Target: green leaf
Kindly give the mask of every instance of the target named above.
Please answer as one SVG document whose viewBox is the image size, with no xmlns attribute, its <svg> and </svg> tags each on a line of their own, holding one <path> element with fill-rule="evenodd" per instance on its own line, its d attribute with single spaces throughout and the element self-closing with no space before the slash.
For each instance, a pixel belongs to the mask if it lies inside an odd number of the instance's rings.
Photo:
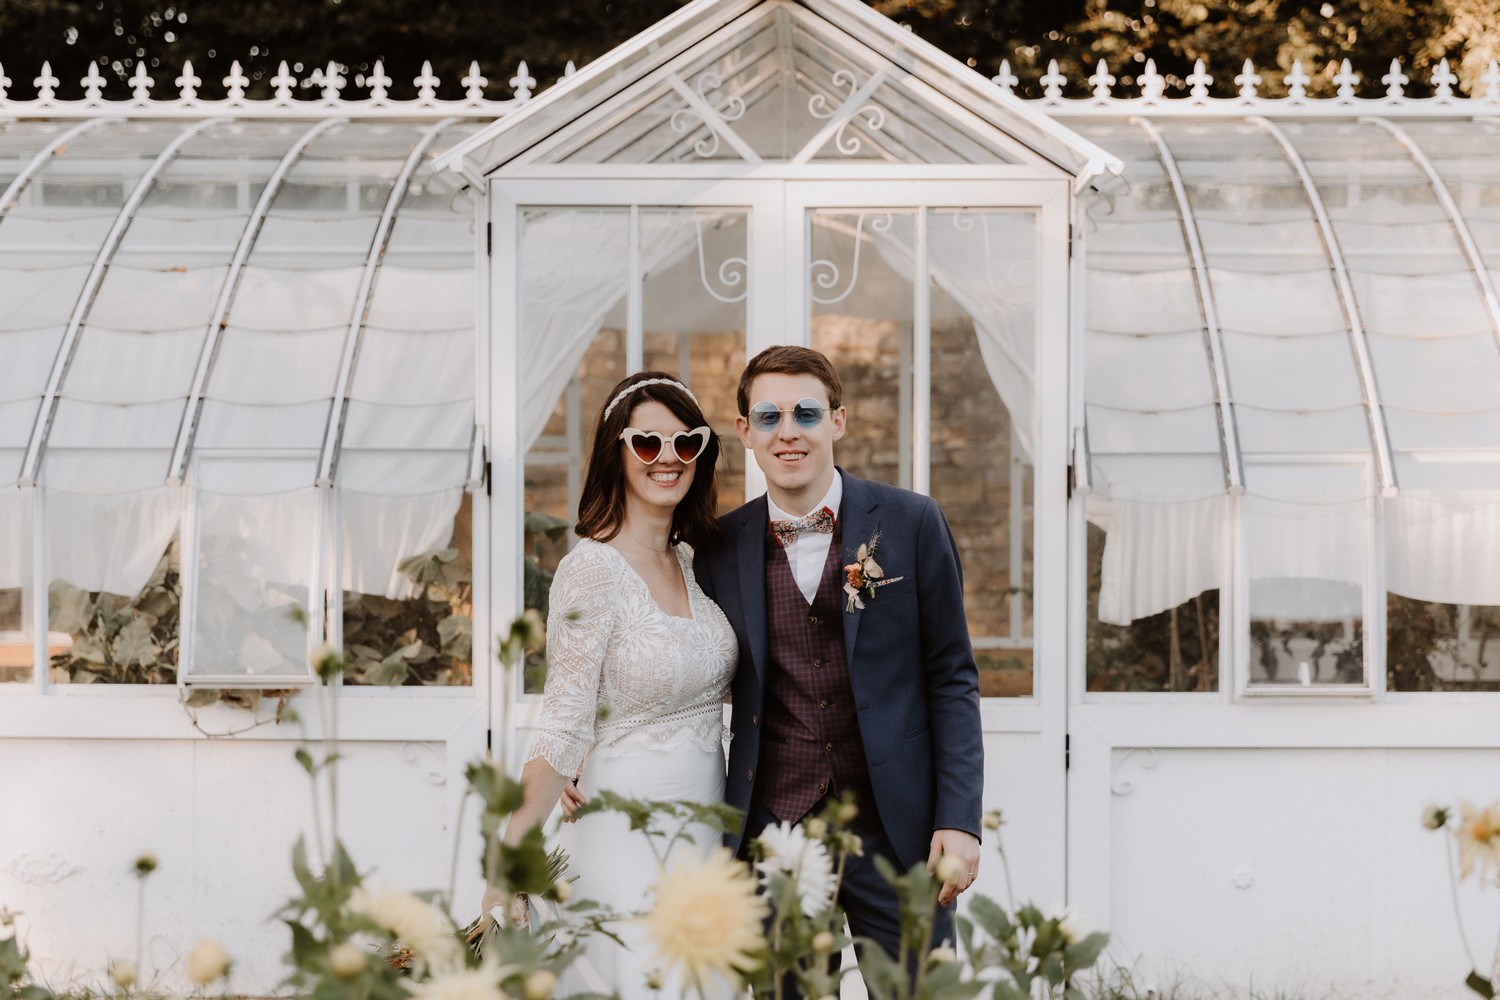
<svg viewBox="0 0 1500 1000">
<path fill-rule="evenodd" d="M 561 539 L 568 530 L 568 521 L 541 511 L 527 511 L 524 520 L 524 533 L 528 535 L 542 534 L 554 541 Z"/>
<path fill-rule="evenodd" d="M 316 766 L 310 753 L 304 748 L 299 748 L 294 752 L 294 757 L 306 772 L 310 775 L 315 774 Z"/>
<path fill-rule="evenodd" d="M 1067 946 L 1064 951 L 1064 960 L 1070 973 L 1091 967 L 1108 944 L 1109 936 L 1103 932 L 1093 932 L 1074 944 Z"/>
<path fill-rule="evenodd" d="M 999 979 L 995 984 L 992 994 L 992 1000 L 1030 1000 L 1029 994 L 1016 986 L 1014 983 Z"/>
<path fill-rule="evenodd" d="M 154 641 L 150 626 L 141 618 L 133 616 L 129 623 L 122 628 L 113 642 L 111 648 L 114 663 L 118 665 L 138 664 L 144 666 L 154 664 L 161 650 Z"/>
<path fill-rule="evenodd" d="M 406 659 L 402 655 L 401 650 L 387 657 L 377 666 L 366 673 L 365 679 L 368 684 L 375 685 L 399 686 L 406 680 L 409 674 L 409 670 Z"/>
<path fill-rule="evenodd" d="M 292 865 L 294 877 L 305 894 L 311 895 L 316 890 L 316 880 L 307 861 L 306 843 L 304 837 L 299 837 L 294 845 L 292 855 Z"/>
</svg>

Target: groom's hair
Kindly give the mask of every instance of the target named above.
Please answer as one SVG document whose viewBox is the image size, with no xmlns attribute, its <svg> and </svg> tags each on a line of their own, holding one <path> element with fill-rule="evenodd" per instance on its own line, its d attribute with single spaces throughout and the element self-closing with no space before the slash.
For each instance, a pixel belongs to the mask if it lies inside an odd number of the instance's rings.
<svg viewBox="0 0 1500 1000">
<path fill-rule="evenodd" d="M 751 402 L 749 395 L 751 385 L 756 377 L 766 374 L 812 375 L 824 384 L 827 392 L 829 407 L 835 410 L 842 405 L 843 386 L 837 371 L 825 354 L 811 348 L 789 345 L 780 345 L 766 348 L 749 361 L 740 378 L 737 391 L 738 413 L 747 417 Z"/>
</svg>

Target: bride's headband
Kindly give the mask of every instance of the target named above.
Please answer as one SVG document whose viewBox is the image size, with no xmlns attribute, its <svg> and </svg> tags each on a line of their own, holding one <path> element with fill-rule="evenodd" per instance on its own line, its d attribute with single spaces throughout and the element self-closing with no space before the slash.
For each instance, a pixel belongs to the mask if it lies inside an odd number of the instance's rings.
<svg viewBox="0 0 1500 1000">
<path fill-rule="evenodd" d="M 696 397 L 688 387 L 677 381 L 666 378 L 651 378 L 634 383 L 619 392 L 608 404 L 603 413 L 603 419 L 607 419 L 618 403 L 637 390 L 646 386 L 655 385 L 669 385 L 679 389 L 692 399 L 695 405 L 701 405 Z"/>
</svg>

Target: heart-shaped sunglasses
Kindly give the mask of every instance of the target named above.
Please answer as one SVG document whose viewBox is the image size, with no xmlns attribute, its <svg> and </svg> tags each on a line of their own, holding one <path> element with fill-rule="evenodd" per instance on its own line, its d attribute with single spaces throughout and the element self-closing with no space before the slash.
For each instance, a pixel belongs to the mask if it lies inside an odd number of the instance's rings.
<svg viewBox="0 0 1500 1000">
<path fill-rule="evenodd" d="M 709 442 L 711 432 L 708 426 L 701 426 L 688 430 L 678 431 L 668 436 L 656 431 L 647 431 L 626 427 L 619 436 L 624 441 L 638 460 L 647 465 L 653 464 L 669 453 L 677 460 L 685 464 L 694 462 L 705 450 Z"/>
</svg>

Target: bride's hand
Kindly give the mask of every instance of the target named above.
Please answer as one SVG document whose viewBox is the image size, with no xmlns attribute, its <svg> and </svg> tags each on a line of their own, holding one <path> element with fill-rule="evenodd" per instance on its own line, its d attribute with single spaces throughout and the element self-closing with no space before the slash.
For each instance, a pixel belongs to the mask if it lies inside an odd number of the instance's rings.
<svg viewBox="0 0 1500 1000">
<path fill-rule="evenodd" d="M 565 822 L 576 822 L 575 812 L 587 802 L 587 798 L 581 790 L 575 780 L 565 785 L 561 797 L 560 802 Z"/>
<path fill-rule="evenodd" d="M 508 893 L 497 887 L 489 886 L 484 893 L 481 904 L 483 912 L 500 923 L 516 927 L 529 927 L 529 915 L 528 900 L 525 894 L 517 893 Z"/>
</svg>

